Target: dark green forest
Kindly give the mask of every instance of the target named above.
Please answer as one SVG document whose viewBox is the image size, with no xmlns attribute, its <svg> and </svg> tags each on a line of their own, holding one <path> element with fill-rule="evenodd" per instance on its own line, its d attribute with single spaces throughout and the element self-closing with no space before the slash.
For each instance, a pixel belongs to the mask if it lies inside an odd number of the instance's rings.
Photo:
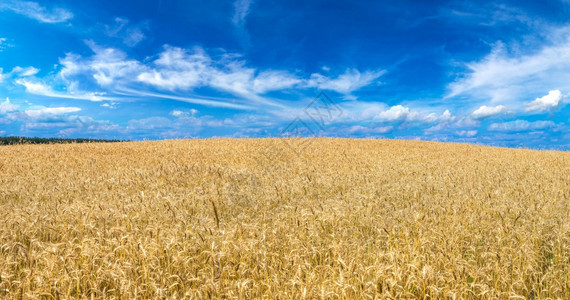
<svg viewBox="0 0 570 300">
<path fill-rule="evenodd" d="M 122 142 L 125 140 L 115 140 L 95 139 L 91 139 L 79 138 L 75 139 L 59 138 L 47 138 L 29 137 L 25 137 L 12 136 L 8 137 L 0 137 L 0 145 L 7 145 L 30 144 L 55 144 L 78 143 L 83 143 L 106 142 Z"/>
</svg>

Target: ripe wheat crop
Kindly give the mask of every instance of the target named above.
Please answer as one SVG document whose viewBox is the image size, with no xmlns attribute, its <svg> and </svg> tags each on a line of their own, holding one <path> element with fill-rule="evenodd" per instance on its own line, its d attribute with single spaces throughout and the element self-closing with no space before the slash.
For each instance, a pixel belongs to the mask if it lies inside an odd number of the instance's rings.
<svg viewBox="0 0 570 300">
<path fill-rule="evenodd" d="M 355 298 L 570 298 L 570 152 L 524 150 L 413 141 L 330 139 L 299 140 L 257 139 L 210 139 L 106 144 L 22 145 L 0 147 L 0 298 L 95 298 L 118 299 L 147 298 L 269 298 L 274 299 Z M 306 148 L 298 155 L 291 149 L 300 145 Z"/>
</svg>

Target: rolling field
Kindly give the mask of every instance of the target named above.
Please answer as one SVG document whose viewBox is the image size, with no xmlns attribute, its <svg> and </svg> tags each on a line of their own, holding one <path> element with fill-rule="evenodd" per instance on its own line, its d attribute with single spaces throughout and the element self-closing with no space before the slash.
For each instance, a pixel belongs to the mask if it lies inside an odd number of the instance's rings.
<svg viewBox="0 0 570 300">
<path fill-rule="evenodd" d="M 337 298 L 536 298 L 570 299 L 570 153 L 497 148 L 416 141 L 329 139 L 300 140 L 254 139 L 212 139 L 102 144 L 26 145 L 0 147 L 0 298 L 101 298 L 114 299 L 151 298 L 266 298 L 270 299 Z M 299 156 L 292 152 L 301 144 L 307 148 Z"/>
</svg>

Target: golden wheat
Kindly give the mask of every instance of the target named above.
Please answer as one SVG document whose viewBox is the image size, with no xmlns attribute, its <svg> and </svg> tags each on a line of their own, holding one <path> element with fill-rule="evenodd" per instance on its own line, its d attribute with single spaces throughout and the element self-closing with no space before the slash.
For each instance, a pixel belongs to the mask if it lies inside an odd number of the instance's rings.
<svg viewBox="0 0 570 300">
<path fill-rule="evenodd" d="M 524 150 L 412 141 L 329 139 L 213 139 L 107 144 L 31 145 L 0 147 L 0 297 L 7 298 L 259 298 L 549 298 L 570 298 L 570 152 Z M 307 148 L 298 156 L 293 152 L 302 146 Z"/>
</svg>

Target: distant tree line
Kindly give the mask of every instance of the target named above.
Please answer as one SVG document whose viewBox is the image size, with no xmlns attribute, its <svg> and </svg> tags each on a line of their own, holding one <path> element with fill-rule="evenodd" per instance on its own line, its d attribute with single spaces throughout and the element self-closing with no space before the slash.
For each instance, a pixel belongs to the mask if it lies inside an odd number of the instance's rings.
<svg viewBox="0 0 570 300">
<path fill-rule="evenodd" d="M 0 137 L 0 145 L 7 145 L 30 144 L 55 144 L 78 143 L 83 143 L 106 142 L 121 142 L 125 140 L 117 140 L 95 139 L 91 139 L 79 138 L 75 139 L 61 138 L 49 138 L 27 137 L 11 136 L 9 137 Z"/>
</svg>

